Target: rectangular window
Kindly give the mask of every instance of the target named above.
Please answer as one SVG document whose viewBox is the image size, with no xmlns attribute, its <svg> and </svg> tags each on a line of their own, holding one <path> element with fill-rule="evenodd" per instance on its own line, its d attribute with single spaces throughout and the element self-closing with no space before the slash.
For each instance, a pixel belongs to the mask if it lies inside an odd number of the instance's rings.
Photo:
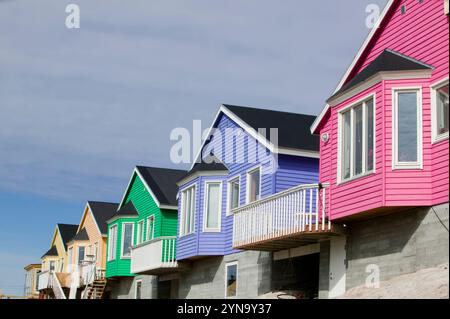
<svg viewBox="0 0 450 319">
<path fill-rule="evenodd" d="M 98 242 L 95 242 L 94 247 L 94 251 L 93 253 L 94 257 L 94 261 L 98 260 L 97 259 L 98 251 Z"/>
<path fill-rule="evenodd" d="M 227 214 L 230 214 L 231 211 L 236 208 L 239 207 L 240 201 L 240 179 L 239 177 L 232 180 L 228 183 L 228 204 Z"/>
<path fill-rule="evenodd" d="M 238 266 L 237 262 L 234 262 L 226 264 L 226 288 L 225 297 L 228 298 L 232 298 L 237 296 L 237 288 L 238 270 Z"/>
<path fill-rule="evenodd" d="M 180 236 L 188 235 L 194 232 L 194 224 L 195 202 L 195 192 L 196 188 L 193 186 L 183 191 L 182 194 L 181 220 L 180 229 Z"/>
<path fill-rule="evenodd" d="M 422 151 L 421 98 L 420 89 L 400 89 L 394 90 L 393 121 L 393 168 L 397 168 L 414 169 L 421 168 Z"/>
<path fill-rule="evenodd" d="M 138 281 L 136 281 L 135 295 L 135 299 L 141 299 L 142 283 L 142 281 L 140 280 Z"/>
<path fill-rule="evenodd" d="M 247 203 L 250 203 L 256 201 L 260 199 L 260 179 L 261 181 L 260 173 L 260 169 L 258 168 L 247 173 Z"/>
<path fill-rule="evenodd" d="M 137 243 L 138 245 L 144 242 L 145 241 L 144 236 L 144 220 L 142 220 L 138 222 L 137 235 Z"/>
<path fill-rule="evenodd" d="M 50 271 L 54 271 L 55 269 L 55 261 L 50 261 L 49 265 L 49 269 Z"/>
<path fill-rule="evenodd" d="M 133 239 L 134 223 L 128 223 L 130 222 L 126 223 L 123 223 L 122 228 L 123 228 L 122 233 L 122 241 L 121 254 L 121 258 L 127 258 L 131 257 L 131 248 L 133 243 Z"/>
<path fill-rule="evenodd" d="M 85 257 L 85 248 L 84 246 L 80 246 L 79 248 L 78 246 L 78 257 L 77 261 L 79 265 L 80 264 L 84 261 Z"/>
<path fill-rule="evenodd" d="M 109 235 L 108 240 L 108 261 L 114 260 L 116 259 L 117 243 L 117 225 L 112 225 L 114 226 L 110 227 Z"/>
<path fill-rule="evenodd" d="M 359 177 L 373 171 L 374 167 L 374 133 L 375 129 L 374 120 L 374 101 L 372 97 L 347 109 L 339 114 L 340 132 L 340 180 L 343 181 Z"/>
<path fill-rule="evenodd" d="M 155 219 L 153 215 L 149 217 L 148 216 L 147 223 L 147 240 L 149 241 L 154 239 L 154 221 Z"/>
<path fill-rule="evenodd" d="M 432 116 L 433 142 L 437 142 L 441 140 L 448 139 L 449 133 L 449 83 L 448 79 L 447 79 L 432 87 L 431 92 Z"/>
<path fill-rule="evenodd" d="M 205 187 L 205 200 L 204 223 L 204 231 L 220 231 L 221 211 L 221 200 L 222 188 L 220 182 L 206 182 Z"/>
</svg>

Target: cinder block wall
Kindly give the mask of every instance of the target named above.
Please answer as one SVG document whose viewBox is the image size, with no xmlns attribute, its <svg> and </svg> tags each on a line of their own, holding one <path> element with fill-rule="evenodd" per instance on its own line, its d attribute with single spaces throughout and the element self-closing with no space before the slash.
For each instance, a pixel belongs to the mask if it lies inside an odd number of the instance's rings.
<svg viewBox="0 0 450 319">
<path fill-rule="evenodd" d="M 153 276 L 143 275 L 144 276 L 129 277 L 125 277 L 109 282 L 110 298 L 113 299 L 135 299 L 135 288 L 137 280 L 142 280 L 141 299 L 150 299 L 157 298 L 157 277 Z"/>
<path fill-rule="evenodd" d="M 449 262 L 449 203 L 433 207 L 418 208 L 371 219 L 365 221 L 348 224 L 349 233 L 347 239 L 347 264 L 346 289 L 365 284 L 366 279 L 369 274 L 366 270 L 367 265 L 374 264 L 379 267 L 381 281 L 403 274 L 414 272 L 421 269 L 440 265 Z"/>
<path fill-rule="evenodd" d="M 246 251 L 221 257 L 210 257 L 193 262 L 189 271 L 180 274 L 179 285 L 179 298 L 197 298 L 202 299 L 221 298 L 225 297 L 225 272 L 226 263 L 234 261 L 238 261 L 238 279 L 237 298 L 255 298 L 259 295 L 269 292 L 271 288 L 271 266 L 272 258 L 271 254 L 267 252 Z"/>
</svg>

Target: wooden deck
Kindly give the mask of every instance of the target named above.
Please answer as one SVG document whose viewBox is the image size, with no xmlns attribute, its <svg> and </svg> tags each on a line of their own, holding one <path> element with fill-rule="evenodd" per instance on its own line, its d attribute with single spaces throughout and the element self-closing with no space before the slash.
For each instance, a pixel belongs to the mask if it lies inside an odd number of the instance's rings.
<svg viewBox="0 0 450 319">
<path fill-rule="evenodd" d="M 332 224 L 330 229 L 320 230 L 307 230 L 299 232 L 294 232 L 281 236 L 253 242 L 248 244 L 235 246 L 232 248 L 243 250 L 268 251 L 273 252 L 305 245 L 316 243 L 322 241 L 328 240 L 335 236 L 340 236 L 345 234 L 345 227 L 336 224 Z"/>
</svg>

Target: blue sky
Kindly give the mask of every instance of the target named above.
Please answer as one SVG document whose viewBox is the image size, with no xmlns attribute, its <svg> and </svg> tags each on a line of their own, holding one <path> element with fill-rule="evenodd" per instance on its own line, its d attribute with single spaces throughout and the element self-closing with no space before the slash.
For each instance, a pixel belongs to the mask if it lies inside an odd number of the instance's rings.
<svg viewBox="0 0 450 319">
<path fill-rule="evenodd" d="M 254 106 L 317 115 L 369 31 L 365 24 L 367 4 L 385 5 L 385 0 L 308 1 L 288 0 L 282 1 L 266 0 L 124 1 L 0 0 L 0 215 L 0 291 L 17 294 L 23 291 L 24 267 L 27 263 L 36 262 L 49 246 L 55 222 L 78 223 L 86 200 L 119 201 L 135 164 L 174 167 L 169 158 L 171 130 L 176 127 L 190 128 L 194 119 L 202 120 L 204 129 L 209 125 L 221 103 Z M 70 3 L 79 4 L 81 11 L 81 28 L 69 30 L 65 26 L 65 6 Z"/>
</svg>

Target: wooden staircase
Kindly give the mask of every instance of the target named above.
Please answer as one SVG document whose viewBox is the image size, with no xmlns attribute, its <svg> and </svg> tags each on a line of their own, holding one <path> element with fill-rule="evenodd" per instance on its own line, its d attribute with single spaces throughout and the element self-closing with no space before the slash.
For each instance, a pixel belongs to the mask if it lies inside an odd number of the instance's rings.
<svg viewBox="0 0 450 319">
<path fill-rule="evenodd" d="M 91 284 L 88 285 L 85 297 L 87 299 L 102 299 L 106 287 L 107 281 L 105 278 L 101 278 L 103 279 L 98 279 L 94 280 Z"/>
</svg>

